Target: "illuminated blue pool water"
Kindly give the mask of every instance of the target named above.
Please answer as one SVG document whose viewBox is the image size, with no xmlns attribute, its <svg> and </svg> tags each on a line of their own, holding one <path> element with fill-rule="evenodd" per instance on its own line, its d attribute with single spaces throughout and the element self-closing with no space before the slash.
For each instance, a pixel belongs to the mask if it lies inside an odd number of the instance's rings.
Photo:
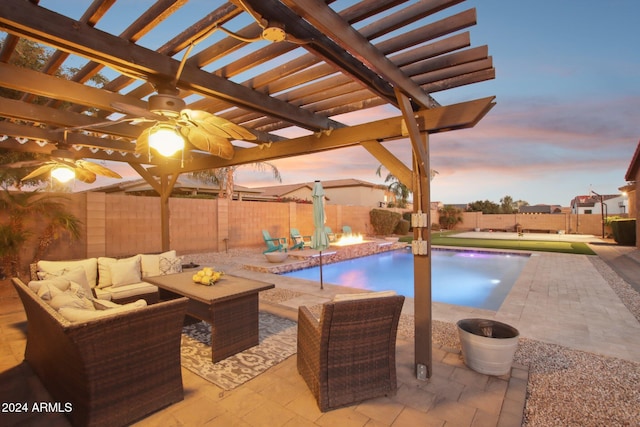
<svg viewBox="0 0 640 427">
<path fill-rule="evenodd" d="M 498 310 L 529 259 L 528 255 L 468 251 L 432 250 L 432 301 L 492 310 Z M 413 255 L 407 250 L 399 250 L 323 265 L 323 282 L 333 284 L 374 291 L 392 289 L 407 297 L 413 297 Z M 282 274 L 284 276 L 319 281 L 319 266 Z"/>
</svg>

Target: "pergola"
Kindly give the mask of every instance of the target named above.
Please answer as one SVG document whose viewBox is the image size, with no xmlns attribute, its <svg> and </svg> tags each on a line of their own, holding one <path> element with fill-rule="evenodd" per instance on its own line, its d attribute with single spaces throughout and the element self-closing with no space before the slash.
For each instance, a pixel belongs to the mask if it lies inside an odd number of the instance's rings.
<svg viewBox="0 0 640 427">
<path fill-rule="evenodd" d="M 158 0 L 138 16 L 132 16 L 129 2 L 94 0 L 78 20 L 38 5 L 38 0 L 3 0 L 0 4 L 0 29 L 7 33 L 0 57 L 0 85 L 22 95 L 0 102 L 0 148 L 48 154 L 59 148 L 72 149 L 76 158 L 126 162 L 160 193 L 163 227 L 163 246 L 168 246 L 168 195 L 181 173 L 258 162 L 361 145 L 414 193 L 414 209 L 429 213 L 429 134 L 472 127 L 494 106 L 494 96 L 443 106 L 432 97 L 433 93 L 495 78 L 495 72 L 487 46 L 472 47 L 468 28 L 476 24 L 476 10 L 448 11 L 464 0 L 339 0 L 214 0 L 196 3 L 201 9 L 186 15 L 180 12 L 195 7 L 186 0 Z M 123 121 L 121 105 L 143 112 L 148 110 L 148 95 L 166 92 L 184 99 L 188 109 L 205 111 L 246 128 L 256 138 L 249 141 L 233 141 L 233 155 L 229 160 L 192 147 L 174 158 L 136 153 L 136 141 L 149 122 Z M 415 256 L 415 350 L 416 376 L 425 379 L 431 376 L 431 262 L 429 242 L 430 219 L 421 227 L 416 227 L 413 236 L 426 242 L 426 250 Z M 39 71 L 11 65 L 19 38 L 30 39 L 55 51 Z M 350 126 L 333 119 L 338 115 L 383 105 L 397 106 L 398 116 Z M 409 140 L 413 154 L 413 164 L 407 166 L 383 146 L 386 141 Z M 117 35 L 99 27 L 103 16 L 115 13 L 130 24 Z M 81 60 L 82 65 L 71 79 L 56 77 L 56 71 L 68 60 Z M 105 71 L 116 76 L 101 88 L 89 83 L 92 76 Z M 306 130 L 306 136 L 286 138 L 276 131 L 292 127 Z M 180 22 L 180 32 L 156 31 L 169 21 Z M 143 37 L 154 33 L 153 42 Z"/>
</svg>

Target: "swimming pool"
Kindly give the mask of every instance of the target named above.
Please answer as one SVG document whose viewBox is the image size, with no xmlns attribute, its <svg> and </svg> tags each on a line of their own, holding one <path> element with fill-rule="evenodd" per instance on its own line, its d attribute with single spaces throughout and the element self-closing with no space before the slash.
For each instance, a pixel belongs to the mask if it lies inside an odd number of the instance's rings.
<svg viewBox="0 0 640 427">
<path fill-rule="evenodd" d="M 526 254 L 512 254 L 472 251 L 434 250 L 432 252 L 432 301 L 492 310 L 498 310 L 530 257 Z M 409 250 L 397 250 L 325 265 L 323 265 L 323 282 L 327 283 L 374 291 L 392 289 L 407 297 L 413 297 L 413 256 Z M 319 266 L 282 274 L 283 276 L 319 281 Z"/>
</svg>

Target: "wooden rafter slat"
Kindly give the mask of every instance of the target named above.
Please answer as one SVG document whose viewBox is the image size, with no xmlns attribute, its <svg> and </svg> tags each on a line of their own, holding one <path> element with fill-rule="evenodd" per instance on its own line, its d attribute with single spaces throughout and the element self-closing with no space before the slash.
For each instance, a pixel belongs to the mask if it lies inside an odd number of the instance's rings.
<svg viewBox="0 0 640 427">
<path fill-rule="evenodd" d="M 73 103 L 86 105 L 113 111 L 112 103 L 119 102 L 131 103 L 142 108 L 146 108 L 146 102 L 135 98 L 106 91 L 79 83 L 59 78 L 31 70 L 7 64 L 0 63 L 0 81 L 5 87 L 46 97 L 56 97 L 61 100 Z"/>
<path fill-rule="evenodd" d="M 401 10 L 400 12 L 383 17 L 368 25 L 360 29 L 359 32 L 366 35 L 367 38 L 371 40 L 411 24 L 421 19 L 439 12 L 464 1 L 465 0 L 431 0 L 429 1 L 423 1 L 415 3 Z"/>
<path fill-rule="evenodd" d="M 447 68 L 440 69 L 415 76 L 415 80 L 421 85 L 425 85 L 457 77 L 457 76 L 466 75 L 476 72 L 492 69 L 492 58 L 488 58 L 464 63 Z"/>
<path fill-rule="evenodd" d="M 432 83 L 424 85 L 424 89 L 430 92 L 437 92 L 480 82 L 495 79 L 495 69 L 488 69 L 458 76 Z"/>
<path fill-rule="evenodd" d="M 484 60 L 488 58 L 488 46 L 481 46 L 479 47 L 462 50 L 459 50 L 455 52 L 437 57 L 415 62 L 402 67 L 402 70 L 409 75 L 414 76 L 434 72 L 467 63 Z"/>
<path fill-rule="evenodd" d="M 103 121 L 84 114 L 69 112 L 58 109 L 11 99 L 4 99 L 0 106 L 0 116 L 16 120 L 22 120 L 62 128 L 73 128 L 82 127 L 89 128 L 97 123 L 104 123 Z M 108 133 L 112 135 L 131 139 L 135 139 L 146 126 L 142 125 L 138 126 L 125 123 L 115 123 L 109 126 Z"/>
</svg>

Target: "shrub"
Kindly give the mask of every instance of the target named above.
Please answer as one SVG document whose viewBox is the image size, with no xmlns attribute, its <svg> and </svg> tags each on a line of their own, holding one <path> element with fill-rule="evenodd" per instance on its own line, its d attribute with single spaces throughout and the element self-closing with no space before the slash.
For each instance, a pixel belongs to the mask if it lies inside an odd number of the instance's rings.
<svg viewBox="0 0 640 427">
<path fill-rule="evenodd" d="M 611 221 L 611 226 L 613 234 L 614 239 L 618 244 L 632 246 L 636 244 L 636 219 L 619 219 Z"/>
<path fill-rule="evenodd" d="M 410 221 L 408 221 L 404 219 L 400 219 L 395 229 L 394 233 L 400 235 L 405 235 L 409 232 L 410 226 Z"/>
<path fill-rule="evenodd" d="M 401 219 L 401 215 L 399 213 L 381 209 L 372 209 L 370 212 L 370 216 L 371 224 L 374 230 L 375 234 L 382 235 L 389 235 L 393 233 L 396 227 Z"/>
<path fill-rule="evenodd" d="M 443 208 L 439 209 L 439 222 L 440 226 L 444 229 L 449 230 L 453 229 L 457 224 L 463 222 L 462 211 L 459 209 L 449 205 L 445 205 Z"/>
<path fill-rule="evenodd" d="M 411 216 L 413 212 L 409 211 L 406 211 L 402 213 L 402 219 L 408 221 L 409 225 L 409 231 L 413 231 L 413 227 L 411 225 Z"/>
</svg>

